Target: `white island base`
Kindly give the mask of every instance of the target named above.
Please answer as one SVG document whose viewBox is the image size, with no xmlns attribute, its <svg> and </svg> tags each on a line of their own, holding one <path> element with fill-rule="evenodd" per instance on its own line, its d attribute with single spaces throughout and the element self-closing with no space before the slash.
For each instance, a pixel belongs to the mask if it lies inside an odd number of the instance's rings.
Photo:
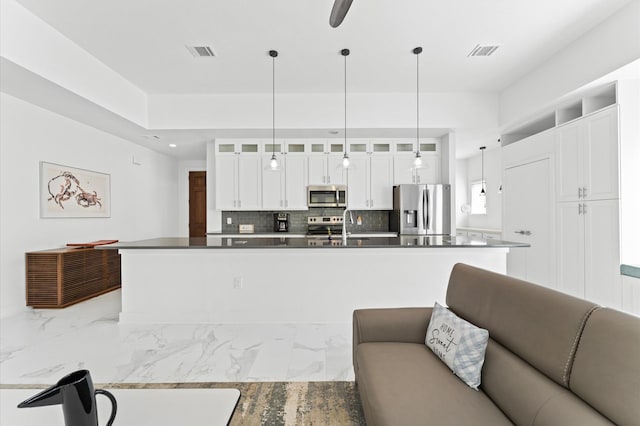
<svg viewBox="0 0 640 426">
<path fill-rule="evenodd" d="M 179 249 L 151 248 L 119 249 L 122 256 L 122 301 L 121 324 L 147 323 L 203 323 L 226 324 L 259 323 L 350 323 L 354 309 L 377 307 L 431 306 L 437 301 L 444 305 L 448 279 L 454 264 L 460 262 L 505 274 L 508 247 L 479 247 L 433 248 L 328 248 L 230 249 L 219 248 Z"/>
</svg>

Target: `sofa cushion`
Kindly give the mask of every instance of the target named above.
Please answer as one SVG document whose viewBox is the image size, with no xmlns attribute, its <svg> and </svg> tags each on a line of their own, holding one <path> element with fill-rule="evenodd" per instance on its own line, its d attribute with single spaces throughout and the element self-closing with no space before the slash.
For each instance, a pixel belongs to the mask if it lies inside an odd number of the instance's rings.
<svg viewBox="0 0 640 426">
<path fill-rule="evenodd" d="M 484 361 L 486 347 L 489 336 L 488 331 L 480 328 L 460 318 L 444 307 L 435 302 L 432 315 L 426 334 L 425 343 L 460 379 L 473 389 L 477 389 L 481 382 L 481 372 Z"/>
<path fill-rule="evenodd" d="M 499 274 L 462 264 L 456 264 L 452 271 L 448 286 L 446 301 L 451 310 L 471 323 L 488 330 L 492 338 L 542 372 L 557 383 L 567 387 L 573 358 L 580 334 L 588 317 L 597 305 L 559 292 Z"/>
<path fill-rule="evenodd" d="M 607 308 L 595 310 L 587 322 L 578 346 L 570 378 L 570 388 L 573 392 L 615 423 L 622 425 L 640 425 L 640 318 Z"/>
<path fill-rule="evenodd" d="M 582 400 L 574 395 L 567 389 L 556 383 L 496 342 L 490 338 L 487 348 L 483 370 L 481 388 L 486 394 L 515 424 L 524 425 L 603 425 L 611 423 Z"/>
<path fill-rule="evenodd" d="M 481 391 L 475 391 L 453 376 L 451 372 L 424 344 L 384 342 L 359 343 L 356 355 L 359 368 L 356 377 L 365 409 L 366 421 L 369 426 L 384 425 L 392 425 L 396 426 L 421 424 L 450 425 L 472 424 L 477 425 L 499 425 L 511 423 L 491 400 Z"/>
</svg>

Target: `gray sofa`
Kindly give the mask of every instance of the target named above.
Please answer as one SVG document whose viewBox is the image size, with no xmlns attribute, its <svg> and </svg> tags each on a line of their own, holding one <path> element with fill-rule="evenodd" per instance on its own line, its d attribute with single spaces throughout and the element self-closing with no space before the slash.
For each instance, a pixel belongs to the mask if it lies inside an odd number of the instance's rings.
<svg viewBox="0 0 640 426">
<path fill-rule="evenodd" d="M 486 352 L 479 392 L 470 388 L 453 374 L 424 344 L 431 308 L 364 309 L 355 311 L 353 318 L 353 361 L 356 380 L 368 425 L 496 425 L 507 424 L 530 425 L 599 425 L 603 424 L 640 425 L 640 318 L 629 315 L 526 282 L 462 264 L 456 264 L 451 274 L 447 291 L 446 302 L 450 310 L 470 322 L 489 331 L 490 337 Z"/>
</svg>

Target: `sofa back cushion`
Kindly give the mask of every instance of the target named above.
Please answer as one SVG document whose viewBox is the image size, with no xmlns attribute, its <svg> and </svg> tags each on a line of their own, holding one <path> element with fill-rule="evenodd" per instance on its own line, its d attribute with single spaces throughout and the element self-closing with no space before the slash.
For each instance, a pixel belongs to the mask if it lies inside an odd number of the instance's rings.
<svg viewBox="0 0 640 426">
<path fill-rule="evenodd" d="M 569 382 L 570 390 L 614 422 L 621 425 L 640 424 L 640 318 L 607 308 L 595 310 L 587 322 L 578 346 Z"/>
<path fill-rule="evenodd" d="M 456 264 L 452 270 L 447 291 L 446 301 L 450 309 L 458 315 L 475 325 L 489 330 L 490 337 L 562 386 L 567 387 L 573 359 L 580 334 L 588 317 L 597 305 L 559 292 L 506 276 L 463 264 Z"/>
<path fill-rule="evenodd" d="M 487 348 L 484 366 L 482 372 L 482 383 L 481 388 L 515 425 L 548 425 L 552 424 L 565 425 L 612 425 L 610 421 L 564 387 L 558 384 L 495 341 L 490 339 Z"/>
</svg>

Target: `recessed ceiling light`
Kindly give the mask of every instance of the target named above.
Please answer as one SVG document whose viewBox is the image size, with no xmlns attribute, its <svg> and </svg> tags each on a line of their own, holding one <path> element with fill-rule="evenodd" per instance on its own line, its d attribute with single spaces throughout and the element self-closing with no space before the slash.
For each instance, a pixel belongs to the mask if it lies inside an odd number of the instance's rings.
<svg viewBox="0 0 640 426">
<path fill-rule="evenodd" d="M 214 51 L 213 50 L 210 46 L 185 46 L 194 57 L 214 57 L 216 56 Z"/>
<path fill-rule="evenodd" d="M 496 45 L 481 45 L 477 44 L 467 56 L 469 57 L 474 56 L 489 56 L 493 54 L 498 48 L 500 46 Z"/>
<path fill-rule="evenodd" d="M 175 148 L 177 147 L 177 145 L 172 143 L 168 145 L 170 146 L 168 147 Z"/>
</svg>

